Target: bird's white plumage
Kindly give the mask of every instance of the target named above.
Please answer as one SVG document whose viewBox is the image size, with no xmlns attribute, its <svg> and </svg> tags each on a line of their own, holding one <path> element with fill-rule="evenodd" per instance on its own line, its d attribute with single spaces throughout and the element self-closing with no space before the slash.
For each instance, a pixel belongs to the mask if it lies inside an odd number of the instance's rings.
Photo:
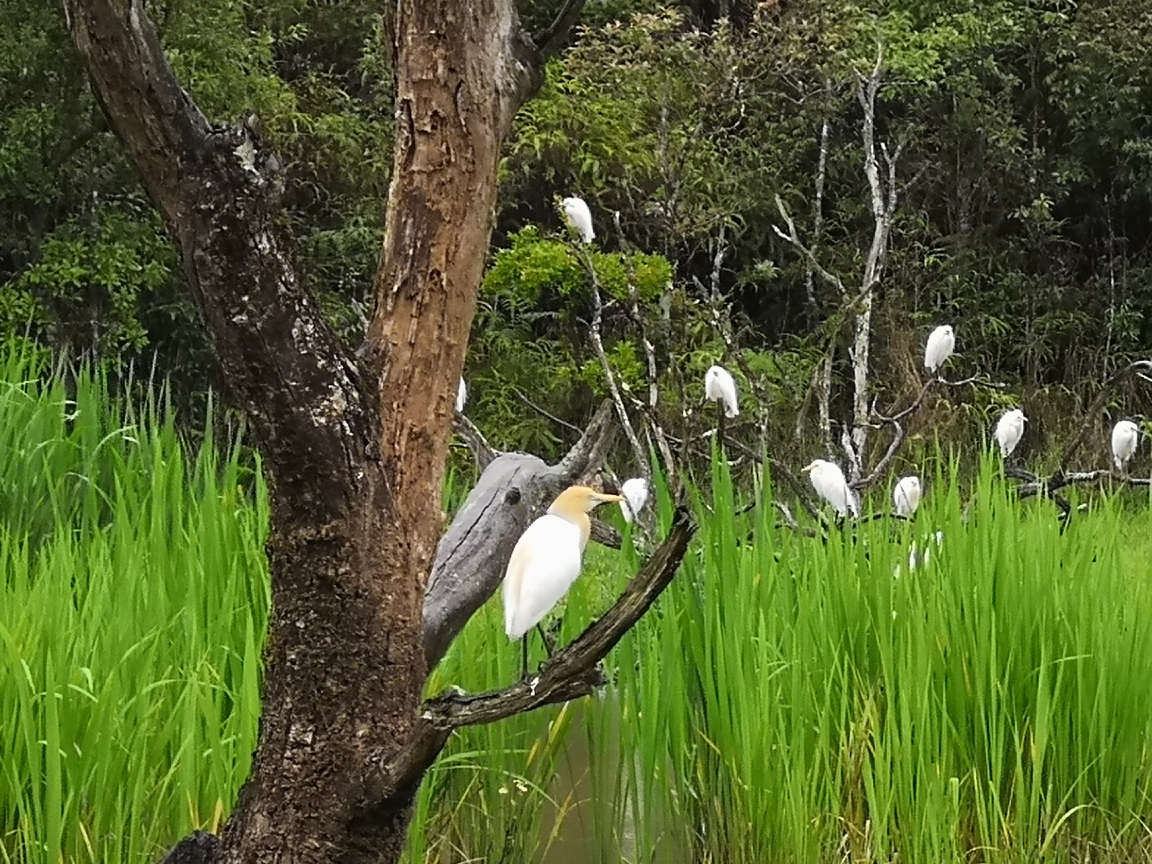
<svg viewBox="0 0 1152 864">
<path fill-rule="evenodd" d="M 893 492 L 893 501 L 897 515 L 907 518 L 911 516 L 917 508 L 921 498 L 921 486 L 918 476 L 910 475 L 902 478 L 896 483 Z"/>
<path fill-rule="evenodd" d="M 579 526 L 561 516 L 549 513 L 535 520 L 519 539 L 510 558 L 503 585 L 503 597 L 506 633 L 511 640 L 519 639 L 538 623 L 567 593 L 581 572 L 583 540 Z"/>
<path fill-rule="evenodd" d="M 713 364 L 707 371 L 705 377 L 705 396 L 707 400 L 712 401 L 723 402 L 726 417 L 733 418 L 739 415 L 737 391 L 733 377 L 725 368 Z"/>
<path fill-rule="evenodd" d="M 458 390 L 455 406 L 457 411 L 463 413 L 467 398 L 467 389 L 463 378 L 461 377 L 459 381 Z"/>
<path fill-rule="evenodd" d="M 1111 447 L 1115 464 L 1118 470 L 1122 472 L 1126 470 L 1127 463 L 1131 460 L 1135 453 L 1139 443 L 1139 427 L 1133 422 L 1129 420 L 1121 420 L 1115 424 L 1111 436 Z"/>
<path fill-rule="evenodd" d="M 647 501 L 649 493 L 648 481 L 644 478 L 633 478 L 624 482 L 621 487 L 621 493 L 626 500 L 619 503 L 625 522 L 632 523 L 635 514 L 641 512 Z"/>
<path fill-rule="evenodd" d="M 860 516 L 857 501 L 840 468 L 834 463 L 821 459 L 816 459 L 802 470 L 808 472 L 810 481 L 817 494 L 834 508 L 838 515 L 843 516 L 850 514 L 855 517 Z"/>
<path fill-rule="evenodd" d="M 567 197 L 562 200 L 562 206 L 567 218 L 580 235 L 583 242 L 587 244 L 592 242 L 595 237 L 590 209 L 584 200 L 578 197 Z"/>
<path fill-rule="evenodd" d="M 934 329 L 927 340 L 924 359 L 924 366 L 929 371 L 935 373 L 952 354 L 955 347 L 955 338 L 953 328 L 949 325 L 943 325 Z"/>
<path fill-rule="evenodd" d="M 998 421 L 995 432 L 995 436 L 1001 452 L 1002 457 L 1008 457 L 1015 449 L 1023 436 L 1024 428 L 1027 418 L 1020 409 L 1013 409 L 1004 413 Z"/>
</svg>

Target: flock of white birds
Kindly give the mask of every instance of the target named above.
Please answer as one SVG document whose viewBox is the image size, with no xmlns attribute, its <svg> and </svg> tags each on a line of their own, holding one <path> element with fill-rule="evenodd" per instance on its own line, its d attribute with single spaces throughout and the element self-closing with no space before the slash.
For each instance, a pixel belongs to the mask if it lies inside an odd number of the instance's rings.
<svg viewBox="0 0 1152 864">
<path fill-rule="evenodd" d="M 510 640 L 522 639 L 565 596 L 582 569 L 582 556 L 590 536 L 590 512 L 601 503 L 618 502 L 625 521 L 632 524 L 649 499 L 649 484 L 646 478 L 633 478 L 622 483 L 619 495 L 598 492 L 587 486 L 573 486 L 560 493 L 544 515 L 532 522 L 514 546 L 503 581 L 504 627 Z M 815 491 L 841 517 L 860 516 L 859 501 L 838 464 L 817 458 L 804 468 Z M 725 418 L 735 418 L 739 415 L 737 386 L 732 375 L 720 365 L 712 365 L 704 375 L 704 399 L 721 404 Z M 955 334 L 951 325 L 936 326 L 926 341 L 924 368 L 936 377 L 955 350 Z M 1113 429 L 1110 441 L 1116 469 L 1125 472 L 1139 445 L 1140 429 L 1132 420 L 1120 420 Z M 997 421 L 994 436 L 1002 457 L 1008 459 L 1023 438 L 1027 418 L 1019 408 L 1006 411 Z M 902 518 L 912 517 L 922 498 L 921 480 L 914 475 L 902 476 L 893 487 L 892 500 L 895 513 Z M 581 198 L 569 196 L 561 201 L 562 212 L 583 243 L 590 244 L 595 237 L 590 208 Z M 460 378 L 455 410 L 463 412 L 467 399 L 467 388 Z M 915 569 L 919 555 L 914 545 L 908 562 Z M 527 640 L 524 644 L 524 671 L 527 675 Z M 942 544 L 943 535 L 938 531 L 934 537 L 936 545 Z M 924 548 L 922 558 L 926 562 L 931 550 Z"/>
</svg>

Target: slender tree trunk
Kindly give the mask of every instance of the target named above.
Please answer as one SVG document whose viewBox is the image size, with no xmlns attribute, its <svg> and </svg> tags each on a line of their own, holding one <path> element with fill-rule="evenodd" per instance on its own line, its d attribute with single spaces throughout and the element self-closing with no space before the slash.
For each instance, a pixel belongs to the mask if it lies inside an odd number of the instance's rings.
<svg viewBox="0 0 1152 864">
<path fill-rule="evenodd" d="M 852 445 L 855 453 L 852 482 L 858 481 L 867 459 L 866 451 L 871 413 L 869 381 L 871 324 L 875 290 L 880 285 L 887 257 L 889 237 L 897 200 L 895 181 L 897 163 L 902 145 L 890 155 L 884 143 L 877 146 L 875 139 L 875 114 L 876 100 L 883 73 L 882 51 L 878 49 L 876 63 L 869 78 L 858 77 L 857 98 L 863 110 L 862 139 L 864 155 L 864 171 L 868 182 L 874 223 L 874 234 L 863 272 L 857 312 L 854 323 L 854 336 L 852 354 L 854 376 Z M 886 183 L 881 175 L 877 150 L 882 152 L 887 168 Z"/>
</svg>

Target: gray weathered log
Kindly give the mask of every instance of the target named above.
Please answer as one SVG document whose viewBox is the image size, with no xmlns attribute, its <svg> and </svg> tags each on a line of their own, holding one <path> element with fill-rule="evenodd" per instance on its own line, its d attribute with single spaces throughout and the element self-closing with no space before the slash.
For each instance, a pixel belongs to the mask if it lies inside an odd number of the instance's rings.
<svg viewBox="0 0 1152 864">
<path fill-rule="evenodd" d="M 552 466 L 535 456 L 519 453 L 502 453 L 487 466 L 439 543 L 424 602 L 424 640 L 426 664 L 429 670 L 437 664 L 458 632 L 500 584 L 514 545 L 531 521 L 542 513 L 560 491 L 596 471 L 604 461 L 616 427 L 612 420 L 612 404 L 607 402 L 598 411 L 585 434 L 557 465 Z"/>
</svg>

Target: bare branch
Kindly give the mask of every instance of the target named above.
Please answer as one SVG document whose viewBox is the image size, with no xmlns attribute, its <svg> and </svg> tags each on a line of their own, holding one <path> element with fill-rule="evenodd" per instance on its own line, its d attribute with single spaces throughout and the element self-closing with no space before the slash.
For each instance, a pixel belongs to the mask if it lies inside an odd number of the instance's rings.
<svg viewBox="0 0 1152 864">
<path fill-rule="evenodd" d="M 696 528 L 686 506 L 677 506 L 668 535 L 627 586 L 617 602 L 578 637 L 547 660 L 535 674 L 504 689 L 476 695 L 453 692 L 442 694 L 425 702 L 406 743 L 380 765 L 366 784 L 369 790 L 361 806 L 367 810 L 415 785 L 446 743 L 452 731 L 466 726 L 490 723 L 547 705 L 590 694 L 603 680 L 596 666 L 644 614 L 674 577 Z"/>
<path fill-rule="evenodd" d="M 455 412 L 453 425 L 454 431 L 463 439 L 476 460 L 478 466 L 482 471 L 495 459 L 498 454 L 489 444 L 482 433 L 474 423 L 460 411 Z"/>
<path fill-rule="evenodd" d="M 517 396 L 525 405 L 550 421 L 571 431 L 583 434 L 583 431 L 577 426 L 553 414 L 542 407 L 529 398 L 521 389 L 513 387 L 513 391 Z"/>
<path fill-rule="evenodd" d="M 632 318 L 639 331 L 639 336 L 644 350 L 648 388 L 647 401 L 644 408 L 651 430 L 664 463 L 665 471 L 670 482 L 676 477 L 676 465 L 664 430 L 657 413 L 659 398 L 659 381 L 655 348 L 648 336 L 647 319 L 640 306 L 636 274 L 631 256 L 632 248 L 621 226 L 620 211 L 615 211 L 613 221 L 621 244 L 627 276 Z M 647 459 L 639 466 L 648 482 L 652 481 L 652 471 Z"/>
<path fill-rule="evenodd" d="M 830 123 L 827 113 L 829 107 L 825 105 L 825 115 L 821 124 L 817 168 L 815 180 L 815 197 L 813 207 L 813 224 L 811 252 L 806 268 L 805 279 L 806 295 L 811 308 L 814 314 L 818 307 L 815 294 L 814 279 L 814 260 L 817 256 L 822 235 L 824 214 L 823 209 L 825 181 L 826 181 Z M 830 97 L 832 90 L 832 79 L 825 79 L 824 84 L 825 94 Z M 795 226 L 789 226 L 793 231 Z"/>
<path fill-rule="evenodd" d="M 601 333 L 603 306 L 601 294 L 601 285 L 592 262 L 591 255 L 587 247 L 583 246 L 579 251 L 581 259 L 591 279 L 594 308 L 593 319 L 590 326 L 590 333 L 593 347 L 602 368 L 611 397 L 626 437 L 632 447 L 638 466 L 645 467 L 648 461 L 630 420 L 612 369 L 608 361 L 603 345 Z"/>
<path fill-rule="evenodd" d="M 557 466 L 564 475 L 572 478 L 585 479 L 597 470 L 605 461 L 612 444 L 616 427 L 612 420 L 613 406 L 611 400 L 604 400 L 601 404 L 581 437 Z"/>
<path fill-rule="evenodd" d="M 566 0 L 550 26 L 545 30 L 538 34 L 533 35 L 532 40 L 536 46 L 543 60 L 547 60 L 558 53 L 569 33 L 579 19 L 586 0 Z"/>
<path fill-rule="evenodd" d="M 807 247 L 800 239 L 795 226 L 794 221 L 788 213 L 783 201 L 780 196 L 776 194 L 775 201 L 778 209 L 788 228 L 787 234 L 776 225 L 772 226 L 775 233 L 780 237 L 794 246 L 805 256 L 815 273 L 831 285 L 837 288 L 841 295 L 847 294 L 847 290 L 840 278 L 823 267 L 817 258 L 813 250 Z"/>
</svg>

